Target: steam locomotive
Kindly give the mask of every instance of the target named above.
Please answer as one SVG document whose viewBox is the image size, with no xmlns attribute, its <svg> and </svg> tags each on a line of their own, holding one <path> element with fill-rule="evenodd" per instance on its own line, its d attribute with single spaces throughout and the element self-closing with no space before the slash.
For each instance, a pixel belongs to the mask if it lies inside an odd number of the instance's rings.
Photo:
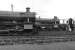
<svg viewBox="0 0 75 50">
<path fill-rule="evenodd" d="M 26 9 L 26 12 L 12 12 L 4 11 L 0 11 L 0 34 L 5 34 L 3 35 L 7 34 L 12 35 L 17 34 L 21 34 L 19 35 L 23 34 L 28 33 L 26 34 L 30 33 L 34 34 L 38 32 L 37 29 L 37 27 L 35 23 L 35 19 L 36 13 L 34 12 L 30 12 L 30 8 L 28 6 Z"/>
<path fill-rule="evenodd" d="M 44 30 L 45 31 L 46 30 L 50 31 L 57 30 L 64 30 L 62 31 L 68 30 L 68 25 L 66 24 L 62 24 L 58 23 L 61 21 L 57 20 L 56 16 L 54 19 L 55 20 L 49 20 L 49 22 L 43 21 L 45 22 L 40 21 L 42 22 L 38 21 L 40 24 L 36 24 L 37 20 L 36 19 L 36 13 L 34 12 L 30 12 L 30 8 L 28 6 L 26 9 L 26 12 L 14 12 L 4 11 L 0 11 L 0 36 L 1 34 L 4 35 L 19 35 L 17 34 L 23 35 L 27 33 L 28 34 L 34 34 L 32 35 L 37 34 L 41 29 L 41 31 Z M 42 24 L 42 23 L 46 23 L 44 24 Z"/>
</svg>

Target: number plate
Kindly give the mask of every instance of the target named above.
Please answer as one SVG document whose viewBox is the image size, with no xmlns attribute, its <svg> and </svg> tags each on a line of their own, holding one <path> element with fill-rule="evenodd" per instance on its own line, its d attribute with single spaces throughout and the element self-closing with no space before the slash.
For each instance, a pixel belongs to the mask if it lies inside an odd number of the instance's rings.
<svg viewBox="0 0 75 50">
<path fill-rule="evenodd" d="M 59 27 L 57 26 L 59 25 L 54 25 L 55 28 Z"/>
<path fill-rule="evenodd" d="M 33 29 L 33 25 L 31 24 L 25 24 L 24 27 L 24 29 Z"/>
</svg>

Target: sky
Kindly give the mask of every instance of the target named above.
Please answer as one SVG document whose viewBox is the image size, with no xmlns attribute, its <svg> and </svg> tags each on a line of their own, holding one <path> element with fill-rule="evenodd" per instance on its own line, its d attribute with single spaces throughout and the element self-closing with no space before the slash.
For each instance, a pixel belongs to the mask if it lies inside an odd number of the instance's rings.
<svg viewBox="0 0 75 50">
<path fill-rule="evenodd" d="M 13 11 L 21 11 L 25 12 L 26 10 L 25 9 L 26 7 L 30 7 L 31 8 L 31 12 L 36 12 L 38 18 L 39 15 L 41 18 L 54 18 L 52 17 L 56 16 L 61 19 L 66 19 L 72 17 L 74 20 L 75 18 L 75 0 L 0 0 L 0 10 L 3 11 L 11 11 L 11 4 L 13 4 Z"/>
</svg>

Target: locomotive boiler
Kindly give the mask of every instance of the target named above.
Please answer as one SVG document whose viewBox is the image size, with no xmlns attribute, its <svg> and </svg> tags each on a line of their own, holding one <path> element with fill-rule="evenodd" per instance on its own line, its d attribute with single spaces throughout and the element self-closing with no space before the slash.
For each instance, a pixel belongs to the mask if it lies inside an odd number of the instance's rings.
<svg viewBox="0 0 75 50">
<path fill-rule="evenodd" d="M 26 9 L 26 12 L 14 12 L 4 11 L 0 11 L 0 34 L 13 34 L 11 35 L 16 34 L 22 34 L 29 33 L 33 33 L 37 32 L 37 31 L 35 23 L 36 13 L 34 12 L 30 12 L 30 8 L 28 6 Z"/>
</svg>

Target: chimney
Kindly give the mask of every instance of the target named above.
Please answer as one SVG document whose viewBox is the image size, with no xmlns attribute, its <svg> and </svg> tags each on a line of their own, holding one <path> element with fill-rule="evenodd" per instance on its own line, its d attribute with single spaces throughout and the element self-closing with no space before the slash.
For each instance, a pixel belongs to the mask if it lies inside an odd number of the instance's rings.
<svg viewBox="0 0 75 50">
<path fill-rule="evenodd" d="M 26 12 L 30 12 L 30 8 L 28 6 L 26 9 Z"/>
</svg>

